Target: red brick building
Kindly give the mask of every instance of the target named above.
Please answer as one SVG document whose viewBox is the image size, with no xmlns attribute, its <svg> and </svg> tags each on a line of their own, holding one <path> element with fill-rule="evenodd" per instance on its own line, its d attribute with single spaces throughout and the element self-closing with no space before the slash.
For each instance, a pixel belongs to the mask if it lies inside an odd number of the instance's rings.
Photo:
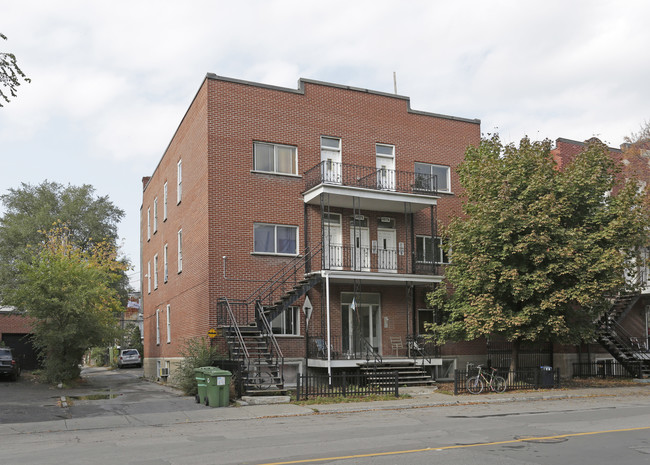
<svg viewBox="0 0 650 465">
<path fill-rule="evenodd" d="M 469 145 L 480 143 L 480 121 L 413 110 L 407 97 L 301 79 L 297 90 L 207 75 L 152 176 L 144 178 L 141 217 L 145 375 L 151 377 L 165 376 L 174 366 L 186 338 L 216 333 L 213 343 L 233 358 L 250 361 L 256 357 L 248 330 L 269 324 L 272 341 L 266 337 L 264 357 L 283 366 L 284 380 L 290 384 L 298 371 L 304 373 L 306 358 L 310 371 L 357 367 L 360 360 L 406 357 L 410 341 L 422 331 L 423 323 L 433 319 L 433 311 L 426 308 L 423 295 L 441 280 L 446 257 L 436 236 L 437 226 L 460 213 L 459 186 L 455 171 Z M 312 311 L 309 321 L 309 341 L 305 340 L 305 296 Z M 441 358 L 428 356 L 427 365 L 440 366 Z"/>
</svg>

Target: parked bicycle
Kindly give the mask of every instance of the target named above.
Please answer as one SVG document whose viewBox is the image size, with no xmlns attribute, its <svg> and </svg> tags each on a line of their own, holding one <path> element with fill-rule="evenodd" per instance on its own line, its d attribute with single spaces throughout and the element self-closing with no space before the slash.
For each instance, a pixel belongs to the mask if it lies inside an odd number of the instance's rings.
<svg viewBox="0 0 650 465">
<path fill-rule="evenodd" d="M 258 368 L 249 378 L 249 385 L 255 389 L 262 390 L 267 390 L 274 386 L 275 382 L 273 376 L 267 371 Z"/>
<path fill-rule="evenodd" d="M 467 380 L 467 390 L 472 394 L 480 394 L 487 385 L 491 389 L 489 390 L 499 393 L 506 391 L 507 386 L 506 379 L 496 374 L 496 368 L 491 368 L 491 372 L 486 372 L 483 365 L 478 365 L 478 374 L 472 377 Z"/>
</svg>

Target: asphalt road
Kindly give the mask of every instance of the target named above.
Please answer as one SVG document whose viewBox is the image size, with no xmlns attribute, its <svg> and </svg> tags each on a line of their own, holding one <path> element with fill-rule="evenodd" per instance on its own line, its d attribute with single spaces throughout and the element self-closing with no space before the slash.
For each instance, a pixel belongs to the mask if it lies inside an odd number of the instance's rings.
<svg viewBox="0 0 650 465">
<path fill-rule="evenodd" d="M 644 388 L 634 395 L 612 395 L 550 400 L 541 396 L 534 400 L 471 404 L 463 403 L 477 397 L 462 398 L 458 405 L 379 409 L 335 410 L 316 412 L 310 407 L 237 407 L 210 409 L 199 405 L 168 388 L 138 379 L 136 370 L 88 373 L 87 392 L 115 394 L 114 398 L 73 400 L 69 415 L 81 415 L 71 420 L 18 425 L 0 425 L 0 463 L 15 464 L 184 464 L 267 464 L 276 463 L 397 464 L 461 464 L 550 465 L 595 464 L 636 465 L 650 463 L 650 397 Z M 170 412 L 177 408 L 184 415 L 153 413 L 161 409 Z M 6 392 L 6 385 L 0 383 L 0 393 Z M 0 411 L 7 405 L 2 401 Z M 119 425 L 111 423 L 120 418 Z"/>
</svg>

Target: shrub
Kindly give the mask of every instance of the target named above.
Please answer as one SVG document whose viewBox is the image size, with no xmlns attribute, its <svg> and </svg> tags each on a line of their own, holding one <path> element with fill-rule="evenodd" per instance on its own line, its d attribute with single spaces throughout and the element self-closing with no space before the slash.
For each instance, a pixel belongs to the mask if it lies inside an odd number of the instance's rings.
<svg viewBox="0 0 650 465">
<path fill-rule="evenodd" d="M 218 359 L 223 358 L 219 353 L 216 347 L 212 347 L 209 339 L 202 337 L 191 338 L 186 339 L 183 346 L 180 351 L 182 359 L 177 370 L 174 372 L 173 383 L 177 386 L 187 395 L 197 395 L 197 389 L 194 369 L 205 366 L 210 366 Z"/>
</svg>

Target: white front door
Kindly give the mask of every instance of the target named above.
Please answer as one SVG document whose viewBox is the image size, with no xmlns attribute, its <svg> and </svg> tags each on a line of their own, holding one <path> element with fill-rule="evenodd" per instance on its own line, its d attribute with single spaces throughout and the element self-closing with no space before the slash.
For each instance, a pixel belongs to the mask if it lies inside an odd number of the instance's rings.
<svg viewBox="0 0 650 465">
<path fill-rule="evenodd" d="M 376 353 L 381 353 L 381 318 L 379 305 L 358 304 L 355 309 L 350 308 L 348 313 L 349 319 L 348 326 L 349 330 L 347 335 L 349 347 L 352 347 L 355 353 L 359 354 L 363 354 L 370 345 Z M 359 334 L 366 342 L 366 344 L 356 338 Z"/>
<path fill-rule="evenodd" d="M 323 249 L 324 259 L 324 269 L 341 270 L 343 266 L 343 249 L 341 228 L 340 224 L 335 225 L 333 224 L 324 224 L 324 237 L 325 241 Z"/>
<path fill-rule="evenodd" d="M 368 228 L 358 227 L 356 228 L 351 228 L 351 246 L 352 250 L 350 266 L 353 271 L 370 271 L 370 258 L 369 235 Z"/>
<path fill-rule="evenodd" d="M 389 145 L 377 144 L 376 147 L 377 184 L 379 189 L 384 190 L 395 190 L 395 158 L 394 147 Z"/>
<path fill-rule="evenodd" d="M 379 271 L 390 272 L 397 272 L 397 260 L 396 237 L 396 229 L 382 229 L 378 228 L 377 232 L 378 244 L 377 250 L 378 258 L 377 266 Z"/>
</svg>

